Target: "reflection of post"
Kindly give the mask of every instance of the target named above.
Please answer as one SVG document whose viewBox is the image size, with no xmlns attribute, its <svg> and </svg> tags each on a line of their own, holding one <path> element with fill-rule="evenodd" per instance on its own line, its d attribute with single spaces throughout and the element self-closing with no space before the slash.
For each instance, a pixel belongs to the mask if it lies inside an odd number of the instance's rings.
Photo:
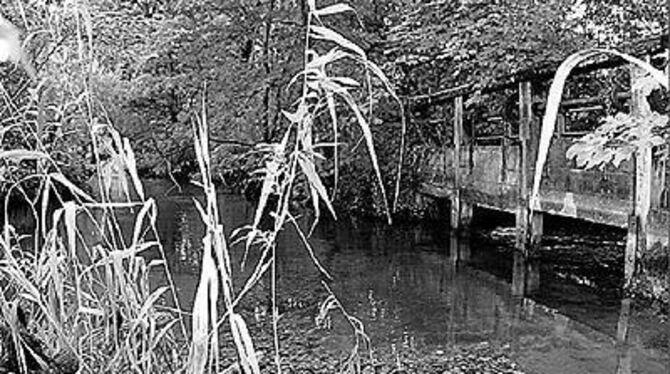
<svg viewBox="0 0 670 374">
<path fill-rule="evenodd" d="M 456 310 L 458 306 L 460 285 L 457 284 L 459 281 L 456 268 L 457 260 L 457 255 L 455 255 L 457 246 L 457 237 L 455 233 L 451 232 L 450 235 L 450 260 L 448 265 L 451 269 L 445 269 L 448 279 L 446 291 L 448 292 L 449 302 L 448 324 L 446 333 L 447 335 L 447 342 L 450 346 L 454 346 L 456 342 L 456 326 L 458 325 L 456 315 Z"/>
<path fill-rule="evenodd" d="M 626 298 L 622 300 L 620 313 L 617 328 L 616 342 L 617 346 L 617 367 L 616 374 L 628 374 L 632 373 L 632 354 L 628 339 L 628 330 L 631 306 L 631 298 Z"/>
<path fill-rule="evenodd" d="M 520 352 L 520 339 L 521 322 L 524 312 L 524 299 L 519 297 L 512 298 L 513 312 L 510 329 L 512 352 Z"/>
</svg>

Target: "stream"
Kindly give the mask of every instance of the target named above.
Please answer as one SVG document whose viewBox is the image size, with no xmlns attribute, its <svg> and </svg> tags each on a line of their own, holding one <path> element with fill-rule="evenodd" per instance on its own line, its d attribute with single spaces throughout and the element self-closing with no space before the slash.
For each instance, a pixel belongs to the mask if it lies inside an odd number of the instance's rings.
<svg viewBox="0 0 670 374">
<path fill-rule="evenodd" d="M 513 253 L 513 221 L 493 213 L 482 215 L 469 239 L 449 234 L 447 222 L 392 226 L 348 217 L 338 221 L 322 220 L 309 240 L 315 254 L 333 278 L 328 283 L 348 313 L 362 321 L 372 346 L 369 372 L 425 372 L 458 373 L 472 372 L 579 373 L 669 373 L 670 369 L 668 322 L 639 306 L 633 300 L 620 298 L 623 273 L 623 233 L 614 229 L 581 223 L 552 223 L 547 233 L 539 260 L 529 261 Z M 313 372 L 334 371 L 345 360 L 355 342 L 353 331 L 339 312 L 332 311 L 327 323 L 317 326 L 315 320 L 320 304 L 328 295 L 321 283 L 325 278 L 317 270 L 295 230 L 290 227 L 281 235 L 278 245 L 277 275 L 280 343 L 285 364 L 296 371 Z M 157 224 L 177 286 L 182 307 L 190 311 L 198 280 L 203 227 L 189 192 L 168 196 L 158 193 L 159 219 Z M 249 322 L 259 350 L 271 355 L 269 280 L 263 279 L 240 307 Z M 239 196 L 220 195 L 222 219 L 228 231 L 250 222 L 254 207 Z M 235 282 L 239 288 L 251 270 L 236 269 Z M 233 257 L 239 260 L 244 248 L 233 247 Z M 234 358 L 232 344 L 223 347 Z M 257 254 L 251 253 L 248 263 L 252 263 Z"/>
</svg>

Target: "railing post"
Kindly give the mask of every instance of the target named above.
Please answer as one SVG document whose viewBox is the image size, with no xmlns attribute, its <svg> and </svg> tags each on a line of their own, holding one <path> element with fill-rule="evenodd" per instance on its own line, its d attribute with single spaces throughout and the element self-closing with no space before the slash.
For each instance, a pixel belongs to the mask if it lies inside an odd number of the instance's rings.
<svg viewBox="0 0 670 374">
<path fill-rule="evenodd" d="M 652 148 L 637 149 L 634 158 L 634 169 L 635 173 L 633 191 L 634 191 L 632 212 L 629 220 L 625 254 L 624 274 L 626 287 L 630 286 L 636 270 L 636 262 L 638 254 L 646 249 L 649 235 L 649 227 L 648 222 L 651 205 L 653 169 Z M 644 72 L 634 66 L 631 66 L 631 87 L 632 91 L 631 102 L 631 113 L 635 116 L 645 116 L 650 114 L 651 110 L 642 90 L 637 83 L 644 76 Z"/>
<path fill-rule="evenodd" d="M 516 223 L 517 234 L 516 239 L 516 249 L 527 255 L 531 254 L 535 248 L 539 245 L 541 239 L 543 226 L 543 215 L 539 212 L 529 212 L 528 207 L 529 189 L 538 140 L 537 131 L 532 131 L 531 127 L 532 121 L 532 86 L 530 81 L 519 82 L 519 137 L 520 143 L 518 200 L 517 200 Z"/>
</svg>

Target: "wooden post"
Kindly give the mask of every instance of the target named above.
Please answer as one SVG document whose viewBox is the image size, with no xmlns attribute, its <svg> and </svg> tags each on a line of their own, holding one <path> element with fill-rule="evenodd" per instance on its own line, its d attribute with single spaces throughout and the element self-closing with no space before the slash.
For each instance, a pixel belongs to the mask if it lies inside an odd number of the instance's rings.
<svg viewBox="0 0 670 374">
<path fill-rule="evenodd" d="M 527 295 L 537 293 L 540 289 L 541 284 L 540 271 L 540 262 L 538 258 L 533 259 L 527 259 L 526 264 L 526 274 L 525 291 Z"/>
<path fill-rule="evenodd" d="M 535 293 L 539 291 L 541 283 L 540 274 L 540 263 L 538 259 L 532 259 L 527 257 L 519 251 L 514 251 L 513 258 L 512 296 L 523 296 Z"/>
<path fill-rule="evenodd" d="M 461 233 L 463 234 L 467 234 L 467 232 L 470 228 L 473 216 L 473 204 L 461 199 L 460 204 L 460 216 L 459 214 Z"/>
<path fill-rule="evenodd" d="M 651 207 L 651 193 L 653 173 L 652 156 L 652 148 L 637 149 L 634 158 L 634 191 L 632 212 L 629 221 L 625 257 L 624 273 L 626 287 L 630 286 L 636 270 L 636 259 L 639 253 L 646 249 L 649 235 L 649 229 L 648 220 Z M 638 81 L 644 76 L 644 72 L 632 65 L 631 70 L 631 86 L 632 90 L 631 103 L 631 113 L 635 116 L 645 116 L 651 114 L 651 109 L 642 91 L 638 86 Z M 646 56 L 647 62 L 650 56 Z"/>
<path fill-rule="evenodd" d="M 461 189 L 468 187 L 468 177 L 470 174 L 472 166 L 472 147 L 470 135 L 465 130 L 463 118 L 464 118 L 463 100 L 461 96 L 460 100 L 459 119 L 458 126 L 461 139 L 459 158 L 459 181 Z M 470 228 L 473 216 L 473 204 L 464 199 L 462 192 L 460 195 L 460 225 L 462 234 L 467 232 Z"/>
<path fill-rule="evenodd" d="M 450 265 L 455 266 L 458 264 L 459 260 L 459 246 L 458 235 L 454 232 L 453 231 L 449 233 L 449 261 Z"/>
<path fill-rule="evenodd" d="M 512 296 L 525 296 L 526 274 L 526 259 L 523 253 L 518 251 L 514 251 L 513 256 L 513 266 L 512 289 Z"/>
<path fill-rule="evenodd" d="M 538 248 L 541 242 L 543 231 L 544 214 L 542 212 L 532 211 L 530 213 L 530 248 L 534 251 Z"/>
<path fill-rule="evenodd" d="M 453 144 L 454 148 L 452 164 L 454 172 L 454 189 L 451 198 L 451 229 L 458 230 L 462 229 L 461 210 L 461 199 L 462 179 L 460 167 L 461 151 L 461 147 L 463 136 L 463 96 L 457 96 L 454 100 Z"/>
<path fill-rule="evenodd" d="M 527 256 L 538 246 L 542 235 L 542 228 L 543 220 L 540 212 L 536 212 L 528 211 L 527 206 L 529 195 L 529 190 L 537 145 L 538 136 L 532 136 L 537 132 L 531 131 L 532 117 L 532 90 L 531 81 L 519 82 L 519 135 L 520 141 L 518 201 L 517 201 L 516 224 L 517 233 L 516 240 L 516 248 Z"/>
</svg>

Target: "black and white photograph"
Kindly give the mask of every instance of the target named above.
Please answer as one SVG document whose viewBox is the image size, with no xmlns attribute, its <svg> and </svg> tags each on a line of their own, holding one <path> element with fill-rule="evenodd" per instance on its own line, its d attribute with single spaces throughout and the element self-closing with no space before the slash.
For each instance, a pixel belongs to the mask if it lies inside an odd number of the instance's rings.
<svg viewBox="0 0 670 374">
<path fill-rule="evenodd" d="M 670 0 L 0 0 L 0 374 L 670 374 Z"/>
</svg>

